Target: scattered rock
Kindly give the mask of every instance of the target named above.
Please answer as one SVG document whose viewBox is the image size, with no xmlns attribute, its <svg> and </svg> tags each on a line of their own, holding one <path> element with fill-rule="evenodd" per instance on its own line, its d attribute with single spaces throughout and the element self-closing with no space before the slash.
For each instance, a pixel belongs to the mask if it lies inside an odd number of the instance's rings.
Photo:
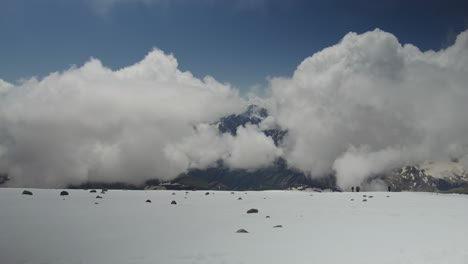
<svg viewBox="0 0 468 264">
<path fill-rule="evenodd" d="M 100 204 L 97 202 L 93 203 L 96 204 Z"/>
<path fill-rule="evenodd" d="M 176 193 L 172 193 L 172 195 L 176 195 Z"/>
<path fill-rule="evenodd" d="M 266 218 L 270 218 L 270 216 L 266 216 Z"/>
<path fill-rule="evenodd" d="M 147 199 L 149 200 L 144 201 L 147 203 L 151 203 L 151 200 Z"/>
<path fill-rule="evenodd" d="M 249 209 L 247 212 L 247 214 L 256 213 L 258 213 L 258 209 L 257 209 L 251 208 L 253 209 Z"/>
<path fill-rule="evenodd" d="M 66 196 L 70 194 L 66 191 L 64 191 L 60 192 L 61 197 L 62 196 Z"/>
<path fill-rule="evenodd" d="M 211 193 L 207 192 L 206 191 L 205 195 L 209 195 Z"/>
<path fill-rule="evenodd" d="M 387 198 L 391 196 L 386 196 Z"/>
<path fill-rule="evenodd" d="M 96 193 L 96 190 L 90 190 L 90 193 Z"/>
<path fill-rule="evenodd" d="M 247 194 L 246 191 L 245 194 Z"/>
<path fill-rule="evenodd" d="M 235 232 L 237 233 L 250 233 L 246 230 L 244 229 L 240 229 Z"/>
<path fill-rule="evenodd" d="M 363 195 L 363 197 L 367 197 L 367 195 Z"/>
<path fill-rule="evenodd" d="M 351 201 L 354 201 L 354 199 L 351 199 Z"/>
<path fill-rule="evenodd" d="M 186 190 L 185 194 L 189 194 L 188 190 L 187 192 Z"/>
<path fill-rule="evenodd" d="M 238 200 L 242 200 L 241 196 L 240 198 L 239 196 Z"/>
<path fill-rule="evenodd" d="M 106 192 L 105 191 L 101 191 L 101 194 L 105 194 Z"/>
<path fill-rule="evenodd" d="M 231 194 L 236 194 L 233 192 L 231 192 Z"/>
<path fill-rule="evenodd" d="M 107 192 L 109 190 L 107 189 L 102 189 L 102 192 Z"/>
<path fill-rule="evenodd" d="M 24 195 L 33 195 L 33 193 L 31 191 L 25 190 L 21 193 Z"/>
<path fill-rule="evenodd" d="M 367 200 L 365 199 L 361 200 L 364 202 L 367 202 Z"/>
<path fill-rule="evenodd" d="M 273 226 L 273 228 L 282 228 L 284 226 L 280 225 L 275 225 L 277 226 Z"/>
<path fill-rule="evenodd" d="M 96 199 L 102 199 L 102 197 L 100 196 L 96 196 Z"/>
<path fill-rule="evenodd" d="M 308 195 L 311 196 L 313 196 L 313 194 Z"/>
<path fill-rule="evenodd" d="M 171 203 L 171 205 L 176 205 L 177 203 L 177 202 L 173 200 Z"/>
<path fill-rule="evenodd" d="M 373 196 L 369 196 L 369 198 L 373 198 Z"/>
</svg>

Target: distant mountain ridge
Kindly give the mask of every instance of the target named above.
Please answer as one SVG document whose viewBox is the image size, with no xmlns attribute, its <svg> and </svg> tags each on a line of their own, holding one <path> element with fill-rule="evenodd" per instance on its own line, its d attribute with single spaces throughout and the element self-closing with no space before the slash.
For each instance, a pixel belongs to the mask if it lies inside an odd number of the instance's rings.
<svg viewBox="0 0 468 264">
<path fill-rule="evenodd" d="M 247 124 L 258 125 L 269 116 L 268 109 L 264 108 L 257 105 L 249 105 L 246 111 L 240 114 L 232 114 L 228 116 L 222 118 L 218 121 L 214 123 L 218 128 L 221 133 L 229 133 L 234 136 L 237 134 L 237 129 L 241 126 L 245 127 Z M 262 130 L 265 135 L 272 138 L 274 142 L 277 146 L 281 143 L 286 134 L 288 133 L 287 130 L 274 129 Z"/>
<path fill-rule="evenodd" d="M 427 161 L 419 165 L 406 166 L 392 170 L 392 172 L 381 177 L 382 180 L 396 191 L 416 191 L 439 192 L 468 192 L 468 173 L 462 164 L 458 161 Z"/>
</svg>

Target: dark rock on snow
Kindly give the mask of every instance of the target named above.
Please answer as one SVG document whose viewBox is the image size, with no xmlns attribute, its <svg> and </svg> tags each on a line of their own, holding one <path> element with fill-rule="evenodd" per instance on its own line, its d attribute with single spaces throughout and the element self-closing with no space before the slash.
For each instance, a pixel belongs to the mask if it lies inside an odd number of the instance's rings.
<svg viewBox="0 0 468 264">
<path fill-rule="evenodd" d="M 277 226 L 273 226 L 273 228 L 282 228 L 284 226 L 280 225 L 275 225 Z"/>
<path fill-rule="evenodd" d="M 246 212 L 249 214 L 254 213 L 258 213 L 258 209 L 257 209 L 251 208 L 253 209 L 250 209 Z"/>
<path fill-rule="evenodd" d="M 149 200 L 144 201 L 147 203 L 151 203 L 151 200 L 147 199 Z"/>
<path fill-rule="evenodd" d="M 171 203 L 171 205 L 176 205 L 177 203 L 177 202 L 173 200 Z"/>
<path fill-rule="evenodd" d="M 235 232 L 237 233 L 250 233 L 246 230 L 244 229 L 240 229 Z"/>
<path fill-rule="evenodd" d="M 70 194 L 66 191 L 64 191 L 60 192 L 61 197 L 62 196 L 66 196 Z"/>
<path fill-rule="evenodd" d="M 31 191 L 25 190 L 21 193 L 24 195 L 33 195 Z"/>
</svg>

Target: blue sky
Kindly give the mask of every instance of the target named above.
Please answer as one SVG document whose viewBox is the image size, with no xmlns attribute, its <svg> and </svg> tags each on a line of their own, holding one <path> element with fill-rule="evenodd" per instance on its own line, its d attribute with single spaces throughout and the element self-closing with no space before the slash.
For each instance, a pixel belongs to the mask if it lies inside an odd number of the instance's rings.
<svg viewBox="0 0 468 264">
<path fill-rule="evenodd" d="M 458 0 L 438 1 L 373 1 L 369 0 L 339 1 L 229 0 L 40 0 L 1 0 L 0 5 L 0 78 L 10 82 L 33 76 L 42 77 L 53 71 L 63 70 L 74 64 L 81 65 L 91 57 L 99 58 L 106 65 L 115 69 L 140 61 L 154 46 L 172 54 L 178 59 L 180 69 L 190 71 L 197 77 L 211 75 L 223 82 L 229 82 L 244 92 L 254 85 L 265 85 L 266 76 L 289 76 L 303 59 L 328 46 L 335 44 L 348 32 L 352 31 L 360 33 L 377 28 L 393 33 L 403 43 L 411 43 L 424 50 L 431 49 L 438 50 L 452 43 L 456 35 L 468 27 L 468 4 Z"/>
</svg>

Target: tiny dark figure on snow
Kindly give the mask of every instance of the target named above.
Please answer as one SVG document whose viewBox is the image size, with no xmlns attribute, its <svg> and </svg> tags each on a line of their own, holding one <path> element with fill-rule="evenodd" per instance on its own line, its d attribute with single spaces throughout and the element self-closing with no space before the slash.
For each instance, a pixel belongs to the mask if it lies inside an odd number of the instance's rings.
<svg viewBox="0 0 468 264">
<path fill-rule="evenodd" d="M 388 186 L 388 192 L 391 192 L 391 186 Z"/>
<path fill-rule="evenodd" d="M 354 187 L 351 188 L 352 192 L 354 192 Z"/>
<path fill-rule="evenodd" d="M 358 185 L 356 188 L 356 192 L 359 192 L 360 191 L 360 187 Z"/>
</svg>

